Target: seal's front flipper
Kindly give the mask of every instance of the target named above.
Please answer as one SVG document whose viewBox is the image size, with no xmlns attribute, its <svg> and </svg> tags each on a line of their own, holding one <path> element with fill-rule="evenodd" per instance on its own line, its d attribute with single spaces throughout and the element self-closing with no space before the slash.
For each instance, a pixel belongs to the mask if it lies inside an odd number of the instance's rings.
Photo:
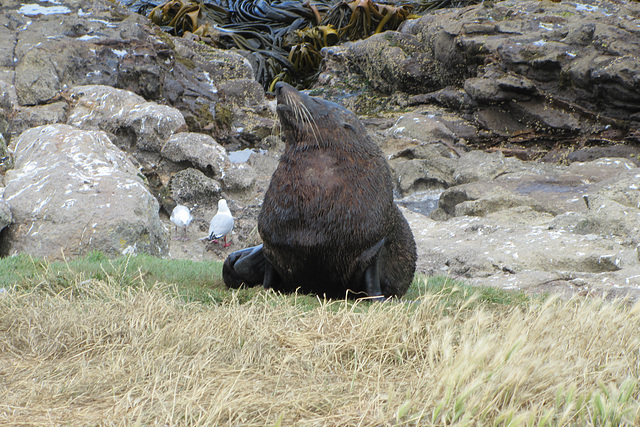
<svg viewBox="0 0 640 427">
<path fill-rule="evenodd" d="M 265 263 L 266 261 L 263 250 L 263 245 L 252 247 L 231 253 L 224 262 L 223 267 L 223 278 L 226 286 L 230 288 L 240 288 L 243 284 L 250 287 L 262 284 L 265 274 Z"/>
<path fill-rule="evenodd" d="M 363 279 L 364 281 L 364 289 L 368 297 L 384 297 L 381 289 L 380 272 L 380 260 L 381 252 L 384 251 L 384 245 L 385 239 L 383 238 L 375 245 L 363 253 L 360 258 L 369 258 L 370 260 L 369 264 L 365 270 Z"/>
</svg>

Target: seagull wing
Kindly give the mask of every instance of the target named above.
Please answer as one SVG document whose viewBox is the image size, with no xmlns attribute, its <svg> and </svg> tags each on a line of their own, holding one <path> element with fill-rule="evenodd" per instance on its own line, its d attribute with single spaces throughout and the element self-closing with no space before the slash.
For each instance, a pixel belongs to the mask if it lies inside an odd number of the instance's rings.
<svg viewBox="0 0 640 427">
<path fill-rule="evenodd" d="M 209 231 L 209 239 L 217 239 L 222 237 L 228 234 L 232 231 L 234 224 L 234 220 L 232 216 L 228 215 L 220 214 L 216 214 L 213 218 L 210 224 Z"/>
</svg>

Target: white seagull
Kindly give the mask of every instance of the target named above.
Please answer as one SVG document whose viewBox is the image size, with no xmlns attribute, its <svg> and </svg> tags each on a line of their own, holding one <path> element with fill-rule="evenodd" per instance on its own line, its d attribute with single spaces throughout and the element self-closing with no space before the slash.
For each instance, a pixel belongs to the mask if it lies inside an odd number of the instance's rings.
<svg viewBox="0 0 640 427">
<path fill-rule="evenodd" d="M 173 210 L 170 217 L 171 222 L 176 226 L 176 232 L 178 227 L 184 227 L 184 235 L 183 240 L 188 240 L 187 233 L 187 228 L 193 219 L 193 217 L 188 207 L 178 204 Z"/>
<path fill-rule="evenodd" d="M 228 207 L 226 200 L 220 199 L 218 202 L 218 211 L 212 219 L 210 223 L 208 240 L 218 243 L 218 239 L 225 237 L 223 247 L 228 247 L 232 243 L 227 243 L 226 236 L 232 231 L 234 224 L 234 220 Z"/>
</svg>

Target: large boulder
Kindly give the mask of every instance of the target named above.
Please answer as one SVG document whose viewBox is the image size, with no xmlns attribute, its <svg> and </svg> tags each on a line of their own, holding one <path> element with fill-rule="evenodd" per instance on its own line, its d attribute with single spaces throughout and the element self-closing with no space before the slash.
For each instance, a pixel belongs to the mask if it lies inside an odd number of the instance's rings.
<svg viewBox="0 0 640 427">
<path fill-rule="evenodd" d="M 215 180 L 208 177 L 199 170 L 191 168 L 188 168 L 174 174 L 171 178 L 168 186 L 170 190 L 171 198 L 177 203 L 191 207 L 200 206 L 210 207 L 215 205 L 220 198 L 221 190 L 220 184 Z"/>
<path fill-rule="evenodd" d="M 158 216 L 159 205 L 147 188 L 140 174 L 124 153 L 113 144 L 104 132 L 80 130 L 72 126 L 58 124 L 29 129 L 20 136 L 14 146 L 15 168 L 6 173 L 4 199 L 11 207 L 14 222 L 3 235 L 2 254 L 26 253 L 51 259 L 83 254 L 95 249 L 113 255 L 124 253 L 141 252 L 162 256 L 168 253 L 167 233 Z"/>
<path fill-rule="evenodd" d="M 351 66 L 357 68 L 369 79 L 374 87 L 382 92 L 389 93 L 399 90 L 411 93 L 429 92 L 450 85 L 461 84 L 464 78 L 469 76 L 469 66 L 463 52 L 455 48 L 455 35 L 440 31 L 424 33 L 419 38 L 409 31 L 398 32 L 388 31 L 373 36 L 361 41 L 346 44 L 346 55 Z"/>
<path fill-rule="evenodd" d="M 225 168 L 230 167 L 230 162 L 226 150 L 211 137 L 204 134 L 185 132 L 181 132 L 173 135 L 164 143 L 161 152 L 163 157 L 175 163 L 186 163 L 210 174 L 215 178 L 221 179 L 224 173 Z"/>
<path fill-rule="evenodd" d="M 146 101 L 141 97 L 129 91 L 117 89 L 107 86 L 99 85 L 95 86 L 78 86 L 69 91 L 76 100 L 76 105 L 70 113 L 67 123 L 82 129 L 93 130 L 103 130 L 109 133 L 116 144 L 124 149 L 159 153 L 168 138 L 178 131 L 186 130 L 185 120 L 180 111 L 175 108 Z"/>
</svg>

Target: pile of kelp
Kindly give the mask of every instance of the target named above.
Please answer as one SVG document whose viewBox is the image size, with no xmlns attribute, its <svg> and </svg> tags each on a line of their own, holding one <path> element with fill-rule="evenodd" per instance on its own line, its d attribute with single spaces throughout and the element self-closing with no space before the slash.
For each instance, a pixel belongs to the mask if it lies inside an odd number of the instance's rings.
<svg viewBox="0 0 640 427">
<path fill-rule="evenodd" d="M 388 30 L 395 30 L 402 22 L 410 17 L 413 6 L 406 4 L 395 5 L 376 3 L 371 0 L 354 0 L 350 2 L 331 0 L 318 1 L 314 0 L 199 0 L 120 0 L 124 6 L 137 13 L 147 16 L 155 23 L 174 36 L 190 36 L 218 48 L 236 49 L 252 63 L 256 79 L 269 91 L 277 81 L 285 81 L 300 87 L 308 87 L 318 75 L 322 58 L 320 51 L 323 47 L 331 46 L 343 41 L 360 39 Z M 425 1 L 417 6 L 422 10 L 457 6 L 455 0 Z M 475 0 L 456 0 L 468 4 Z"/>
</svg>

